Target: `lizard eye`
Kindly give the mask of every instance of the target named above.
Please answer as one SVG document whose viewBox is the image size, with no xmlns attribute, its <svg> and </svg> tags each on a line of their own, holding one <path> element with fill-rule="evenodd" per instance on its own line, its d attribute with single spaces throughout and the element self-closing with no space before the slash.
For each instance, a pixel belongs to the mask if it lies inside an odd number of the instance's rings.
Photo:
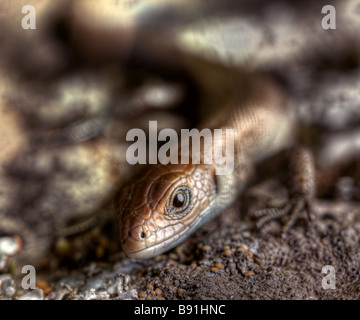
<svg viewBox="0 0 360 320">
<path fill-rule="evenodd" d="M 170 215 L 174 215 L 178 217 L 180 215 L 185 215 L 187 212 L 190 205 L 191 195 L 190 191 L 186 186 L 183 186 L 176 188 L 169 200 L 168 207 L 167 205 L 167 210 Z"/>
<path fill-rule="evenodd" d="M 186 197 L 183 192 L 177 192 L 174 197 L 173 200 L 173 205 L 175 208 L 179 208 L 183 207 L 186 201 Z"/>
</svg>

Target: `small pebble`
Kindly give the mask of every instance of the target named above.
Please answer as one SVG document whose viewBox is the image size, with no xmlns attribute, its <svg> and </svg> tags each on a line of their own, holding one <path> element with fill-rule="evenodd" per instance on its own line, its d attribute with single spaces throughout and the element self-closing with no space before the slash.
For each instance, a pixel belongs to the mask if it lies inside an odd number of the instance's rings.
<svg viewBox="0 0 360 320">
<path fill-rule="evenodd" d="M 10 286 L 6 288 L 4 293 L 5 295 L 6 296 L 10 298 L 10 297 L 14 296 L 14 295 L 16 292 L 15 288 L 12 286 Z"/>
<path fill-rule="evenodd" d="M 36 282 L 36 286 L 41 289 L 43 290 L 44 294 L 46 294 L 50 293 L 52 289 L 48 282 L 44 280 L 40 280 Z"/>
<path fill-rule="evenodd" d="M 0 255 L 3 255 L 12 256 L 19 252 L 21 250 L 22 246 L 22 242 L 20 237 L 19 236 L 15 236 L 13 237 L 0 237 Z"/>
<path fill-rule="evenodd" d="M 231 250 L 225 250 L 224 252 L 224 256 L 228 257 L 231 256 Z"/>
<path fill-rule="evenodd" d="M 218 269 L 222 269 L 224 266 L 222 263 L 218 262 L 213 266 Z"/>
<path fill-rule="evenodd" d="M 237 248 L 237 251 L 240 252 L 245 252 L 249 251 L 249 247 L 248 246 L 244 244 L 240 244 Z"/>
<path fill-rule="evenodd" d="M 184 293 L 184 289 L 178 289 L 178 296 L 182 296 Z"/>
<path fill-rule="evenodd" d="M 156 288 L 155 290 L 155 294 L 158 296 L 162 296 L 163 295 L 163 291 L 159 288 Z"/>
<path fill-rule="evenodd" d="M 152 300 L 152 297 L 150 296 L 148 296 L 144 299 L 147 300 Z"/>
<path fill-rule="evenodd" d="M 254 254 L 250 251 L 248 251 L 248 255 L 250 259 L 253 259 Z"/>
<path fill-rule="evenodd" d="M 202 250 L 205 251 L 211 251 L 212 247 L 210 245 L 206 245 L 202 247 Z"/>
<path fill-rule="evenodd" d="M 216 272 L 220 270 L 219 269 L 215 267 L 214 267 L 210 268 L 211 273 L 212 272 Z"/>
<path fill-rule="evenodd" d="M 192 262 L 190 265 L 191 268 L 194 269 L 197 267 L 197 263 L 196 262 Z"/>
<path fill-rule="evenodd" d="M 147 289 L 152 290 L 154 289 L 153 285 L 149 284 L 147 285 Z"/>
<path fill-rule="evenodd" d="M 246 276 L 254 276 L 255 274 L 255 272 L 251 270 L 250 270 L 246 272 L 245 275 Z"/>
<path fill-rule="evenodd" d="M 153 290 L 151 290 L 150 293 L 151 295 L 155 295 L 155 291 Z"/>
<path fill-rule="evenodd" d="M 146 293 L 145 291 L 141 291 L 138 295 L 140 298 L 144 297 Z"/>
<path fill-rule="evenodd" d="M 158 297 L 157 300 L 167 300 L 165 298 L 161 296 L 162 297 Z"/>
<path fill-rule="evenodd" d="M 224 246 L 223 249 L 223 251 L 226 251 L 231 249 L 230 246 Z"/>
</svg>

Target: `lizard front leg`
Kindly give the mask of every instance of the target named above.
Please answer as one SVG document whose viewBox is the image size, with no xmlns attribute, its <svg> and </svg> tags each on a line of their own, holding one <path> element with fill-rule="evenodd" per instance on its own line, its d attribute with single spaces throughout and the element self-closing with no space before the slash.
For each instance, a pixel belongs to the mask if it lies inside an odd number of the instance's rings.
<svg viewBox="0 0 360 320">
<path fill-rule="evenodd" d="M 283 206 L 261 209 L 256 211 L 252 214 L 258 219 L 256 224 L 259 229 L 268 222 L 288 215 L 289 217 L 282 230 L 282 237 L 286 237 L 288 232 L 294 224 L 302 211 L 305 210 L 309 219 L 313 219 L 313 215 L 314 213 L 312 204 L 316 194 L 315 168 L 313 156 L 310 150 L 302 146 L 298 146 L 291 149 L 289 162 L 290 166 L 289 170 L 290 176 L 289 181 L 290 198 Z"/>
</svg>

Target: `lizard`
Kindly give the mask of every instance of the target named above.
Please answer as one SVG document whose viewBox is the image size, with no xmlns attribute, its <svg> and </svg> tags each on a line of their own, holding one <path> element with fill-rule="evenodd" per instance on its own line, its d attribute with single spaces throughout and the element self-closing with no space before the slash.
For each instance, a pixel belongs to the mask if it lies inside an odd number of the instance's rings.
<svg viewBox="0 0 360 320">
<path fill-rule="evenodd" d="M 203 118 L 198 128 L 234 128 L 234 172 L 229 175 L 215 175 L 216 164 L 205 164 L 203 160 L 198 164 L 159 164 L 147 165 L 121 189 L 115 199 L 115 209 L 119 220 L 121 245 L 128 257 L 141 259 L 154 257 L 173 248 L 182 242 L 200 227 L 229 207 L 244 190 L 254 174 L 256 164 L 282 150 L 289 150 L 292 172 L 291 186 L 294 186 L 291 198 L 282 208 L 269 208 L 254 213 L 259 218 L 257 224 L 259 228 L 268 221 L 290 213 L 290 217 L 283 229 L 283 236 L 290 229 L 299 213 L 305 208 L 310 217 L 312 213 L 311 202 L 315 195 L 314 161 L 311 153 L 306 147 L 296 146 L 296 118 L 294 112 L 294 106 L 281 86 L 273 79 L 267 75 L 253 73 L 237 67 L 228 67 L 198 56 L 172 48 L 171 54 L 165 53 L 168 60 L 154 58 L 154 64 L 168 75 L 173 70 L 185 74 L 198 91 L 199 100 L 197 107 Z M 158 54 L 151 54 L 152 48 L 148 46 L 145 51 L 152 57 L 158 57 Z"/>
</svg>

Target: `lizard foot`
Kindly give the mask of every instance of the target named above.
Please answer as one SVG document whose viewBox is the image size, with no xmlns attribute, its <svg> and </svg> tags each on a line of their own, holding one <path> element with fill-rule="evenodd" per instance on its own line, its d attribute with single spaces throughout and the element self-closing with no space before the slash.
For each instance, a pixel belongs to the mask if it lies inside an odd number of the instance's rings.
<svg viewBox="0 0 360 320">
<path fill-rule="evenodd" d="M 314 220 L 314 213 L 312 204 L 313 202 L 311 197 L 302 196 L 298 196 L 292 199 L 291 199 L 281 206 L 268 208 L 257 210 L 252 214 L 257 220 L 256 225 L 258 229 L 267 223 L 273 220 L 279 219 L 289 214 L 289 218 L 283 227 L 281 235 L 283 239 L 286 238 L 288 232 L 292 227 L 298 218 L 301 212 L 306 211 L 309 220 Z"/>
<path fill-rule="evenodd" d="M 310 220 L 312 220 L 314 212 L 312 204 L 316 196 L 315 168 L 312 153 L 306 148 L 299 146 L 292 149 L 289 156 L 290 162 L 289 172 L 290 174 L 288 181 L 290 193 L 290 199 L 282 206 L 277 206 L 256 211 L 253 215 L 258 218 L 257 227 L 260 228 L 269 221 L 277 219 L 289 214 L 289 218 L 282 229 L 282 238 L 284 239 L 291 228 L 298 218 L 300 213 L 305 210 Z"/>
</svg>

